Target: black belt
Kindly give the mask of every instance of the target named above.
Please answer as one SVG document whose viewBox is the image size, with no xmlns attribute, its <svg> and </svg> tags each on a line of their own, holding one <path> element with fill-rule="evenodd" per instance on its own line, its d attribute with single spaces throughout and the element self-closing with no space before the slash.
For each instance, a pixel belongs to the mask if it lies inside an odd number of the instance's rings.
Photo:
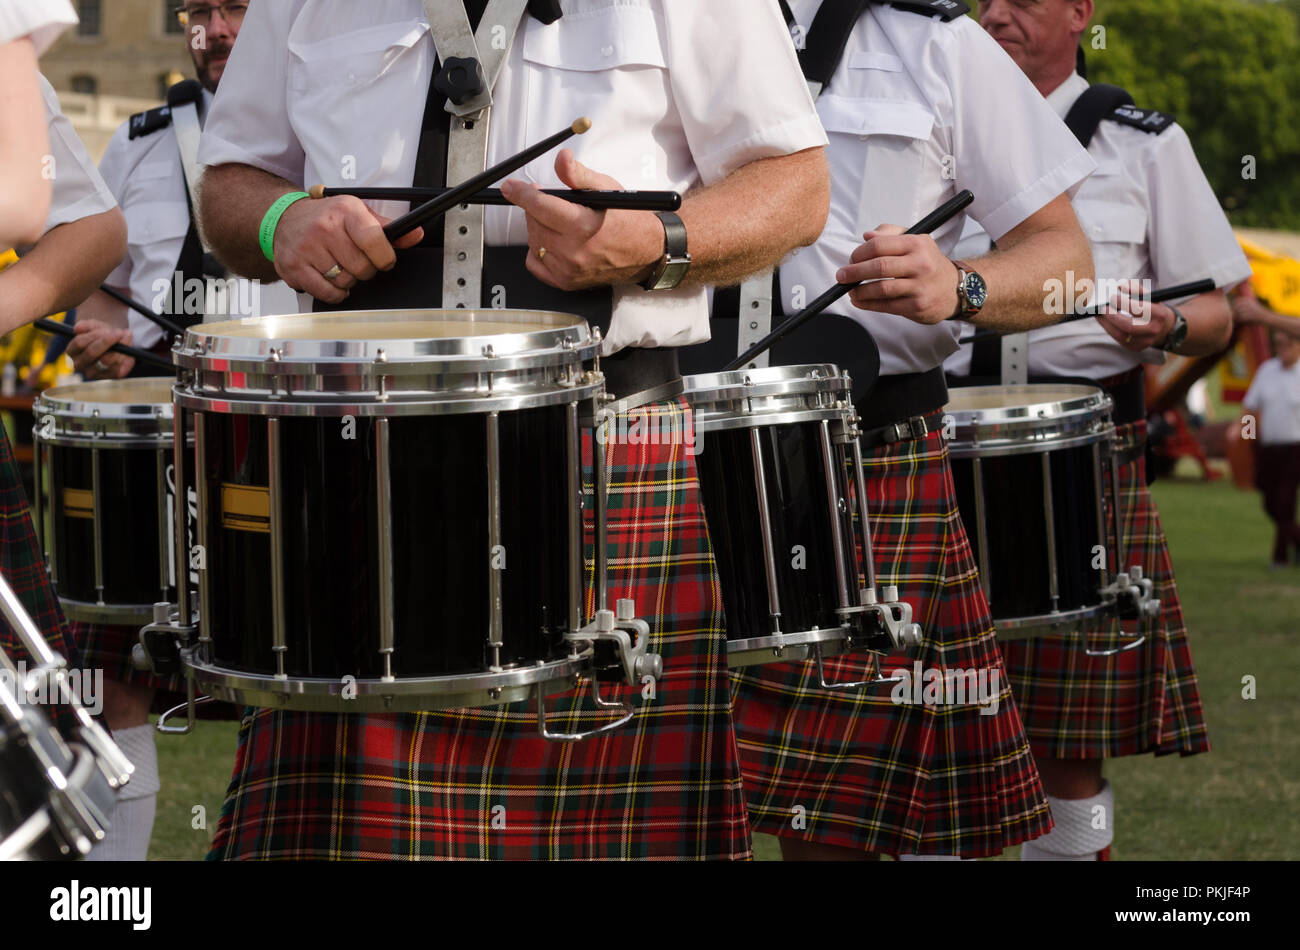
<svg viewBox="0 0 1300 950">
<path fill-rule="evenodd" d="M 855 407 L 863 434 L 860 440 L 863 449 L 868 450 L 887 444 L 923 437 L 939 428 L 948 394 L 942 367 L 919 373 L 880 376 L 865 398 L 856 402 Z"/>
<path fill-rule="evenodd" d="M 607 392 L 618 399 L 627 399 L 681 378 L 677 347 L 653 348 L 628 347 L 611 356 L 601 357 L 600 366 L 606 378 Z"/>
<path fill-rule="evenodd" d="M 1073 384 L 1103 389 L 1112 399 L 1114 403 L 1112 418 L 1116 425 L 1130 424 L 1146 418 L 1145 389 L 1145 377 L 1143 369 L 1139 366 L 1123 373 L 1097 380 L 1083 377 L 1045 375 L 1031 375 L 1028 379 L 1028 384 Z M 949 383 L 955 388 L 971 386 L 999 386 L 1003 383 L 999 377 L 979 376 L 949 376 Z"/>
</svg>

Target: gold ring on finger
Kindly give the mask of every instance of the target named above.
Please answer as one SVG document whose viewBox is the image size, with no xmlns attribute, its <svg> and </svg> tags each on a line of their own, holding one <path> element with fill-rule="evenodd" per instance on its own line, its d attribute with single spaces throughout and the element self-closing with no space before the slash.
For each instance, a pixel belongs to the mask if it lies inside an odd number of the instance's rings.
<svg viewBox="0 0 1300 950">
<path fill-rule="evenodd" d="M 539 247 L 537 255 L 539 261 L 544 260 L 548 250 L 544 247 Z"/>
<path fill-rule="evenodd" d="M 338 277 L 342 272 L 341 266 L 337 264 L 323 274 L 324 279 L 331 281 Z"/>
</svg>

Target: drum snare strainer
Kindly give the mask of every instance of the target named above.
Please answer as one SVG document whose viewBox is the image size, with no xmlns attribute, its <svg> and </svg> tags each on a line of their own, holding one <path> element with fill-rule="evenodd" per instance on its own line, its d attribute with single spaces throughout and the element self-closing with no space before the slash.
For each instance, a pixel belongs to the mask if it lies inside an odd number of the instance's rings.
<svg viewBox="0 0 1300 950">
<path fill-rule="evenodd" d="M 702 492 L 721 582 L 727 625 L 729 667 L 814 658 L 818 663 L 822 687 L 854 688 L 886 681 L 879 678 L 856 683 L 827 683 L 822 658 L 858 649 L 877 655 L 920 642 L 920 628 L 912 622 L 911 605 L 899 602 L 896 588 L 888 587 L 877 597 L 857 418 L 852 411 L 850 378 L 831 364 L 741 370 L 688 377 L 684 387 L 703 446 L 698 462 Z M 860 548 L 865 572 L 857 565 Z"/>
<path fill-rule="evenodd" d="M 1110 576 L 1109 563 L 1126 564 L 1119 500 L 1118 467 L 1111 399 L 1102 389 L 1080 385 L 1036 384 L 1020 386 L 984 386 L 953 389 L 945 414 L 953 435 L 948 444 L 961 517 L 970 532 L 984 590 L 1000 638 L 1009 639 L 1075 632 L 1099 618 L 1117 613 L 1123 618 L 1148 620 L 1159 615 L 1160 603 L 1139 565 Z M 1137 647 L 1145 637 L 1138 637 L 1117 650 L 1087 652 L 1105 656 Z"/>
<path fill-rule="evenodd" d="M 541 733 L 550 738 L 574 741 L 628 722 L 635 710 L 600 698 L 595 661 L 612 650 L 620 679 L 638 687 L 661 673 L 660 657 L 648 652 L 649 630 L 628 600 L 609 611 L 601 595 L 589 623 L 584 615 L 582 428 L 597 426 L 605 382 L 582 364 L 597 352 L 600 337 L 576 316 L 544 312 L 455 310 L 346 313 L 260 318 L 192 327 L 178 350 L 177 415 L 193 425 L 198 516 L 196 557 L 200 562 L 197 625 L 186 596 L 145 632 L 179 641 L 192 684 L 225 701 L 277 708 L 339 712 L 413 711 L 494 705 L 536 698 Z M 545 725 L 544 696 L 570 689 L 587 674 L 599 709 L 620 708 L 623 717 L 582 734 L 550 734 Z M 604 496 L 596 492 L 596 549 L 603 552 L 606 532 Z M 594 452 L 595 485 L 604 485 L 604 453 Z"/>
</svg>

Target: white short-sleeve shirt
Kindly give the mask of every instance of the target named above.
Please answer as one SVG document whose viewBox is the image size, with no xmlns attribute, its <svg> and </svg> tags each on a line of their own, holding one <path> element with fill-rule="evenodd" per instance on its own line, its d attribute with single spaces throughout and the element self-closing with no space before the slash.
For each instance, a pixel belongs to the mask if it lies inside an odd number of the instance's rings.
<svg viewBox="0 0 1300 950">
<path fill-rule="evenodd" d="M 51 209 L 45 225 L 46 232 L 58 226 L 108 211 L 116 206 L 116 201 L 68 119 L 62 114 L 58 98 L 49 82 L 42 75 L 40 83 L 46 111 L 51 151 L 46 164 L 51 176 L 52 192 Z"/>
<path fill-rule="evenodd" d="M 967 16 L 949 22 L 881 5 L 871 5 L 858 21 L 837 70 L 816 104 L 829 135 L 832 188 L 830 220 L 819 242 L 796 252 L 781 266 L 782 303 L 788 313 L 832 286 L 865 232 L 885 223 L 908 227 L 961 190 L 970 189 L 976 198 L 966 213 L 999 238 L 1061 194 L 1073 190 L 1095 165 L 1004 51 Z M 831 310 L 856 319 L 872 333 L 880 349 L 882 375 L 932 370 L 956 349 L 960 323 L 923 326 L 899 316 L 859 310 L 845 299 Z M 792 0 L 790 6 L 800 27 L 810 31 L 822 0 Z M 962 215 L 932 234 L 941 249 L 951 254 L 962 229 Z"/>
<path fill-rule="evenodd" d="M 127 225 L 127 255 L 105 283 L 127 291 L 132 298 L 159 314 L 174 309 L 173 283 L 176 269 L 191 221 L 181 155 L 175 133 L 170 126 L 131 139 L 129 121 L 117 129 L 100 162 L 100 171 L 123 211 Z M 277 283 L 253 290 L 243 279 L 227 297 L 232 316 L 299 312 L 297 297 L 285 284 Z M 164 338 L 162 328 L 133 310 L 127 314 L 135 345 L 149 349 Z M 204 109 L 211 108 L 212 95 L 204 92 Z"/>
<path fill-rule="evenodd" d="M 1287 369 L 1278 358 L 1274 357 L 1260 365 L 1243 400 L 1243 408 L 1260 414 L 1258 434 L 1260 443 L 1266 445 L 1300 443 L 1300 362 Z"/>
<path fill-rule="evenodd" d="M 1176 124 L 1156 134 L 1110 120 L 1102 120 L 1088 148 L 1099 167 L 1071 200 L 1092 248 L 1098 287 L 1129 279 L 1150 280 L 1154 289 L 1209 278 L 1221 289 L 1228 289 L 1250 276 L 1250 266 L 1198 162 L 1185 131 Z M 1098 379 L 1124 372 L 1144 361 L 1162 363 L 1161 351 L 1130 352 L 1111 337 L 1096 320 L 1085 320 L 1030 332 L 1029 365 L 1031 374 L 1077 376 Z M 1089 84 L 1075 73 L 1047 97 L 1046 102 L 1063 118 Z M 963 376 L 969 372 L 971 346 L 965 346 L 945 364 L 949 371 Z M 980 236 L 968 233 L 966 239 L 978 245 Z"/>
<path fill-rule="evenodd" d="M 488 165 L 503 160 L 587 115 L 593 129 L 568 143 L 581 163 L 618 179 L 625 188 L 687 190 L 717 182 L 752 160 L 789 154 L 826 144 L 775 0 L 562 0 L 563 18 L 548 26 L 526 15 L 494 91 Z M 426 95 L 436 56 L 422 0 L 279 0 L 251 5 L 205 129 L 200 156 L 205 165 L 245 163 L 307 186 L 409 186 L 412 182 Z M 709 339 L 705 290 L 698 287 L 651 294 L 631 285 L 617 286 L 608 352 L 626 346 L 681 346 Z M 525 215 L 517 209 L 488 207 L 485 214 L 488 245 L 527 244 Z M 514 175 L 545 187 L 560 187 L 551 152 Z M 405 203 L 369 202 L 376 212 L 393 218 L 408 209 Z"/>
<path fill-rule="evenodd" d="M 0 0 L 0 45 L 25 37 L 30 37 L 35 47 L 38 56 L 44 53 L 65 28 L 77 24 L 78 19 L 69 0 Z"/>
</svg>

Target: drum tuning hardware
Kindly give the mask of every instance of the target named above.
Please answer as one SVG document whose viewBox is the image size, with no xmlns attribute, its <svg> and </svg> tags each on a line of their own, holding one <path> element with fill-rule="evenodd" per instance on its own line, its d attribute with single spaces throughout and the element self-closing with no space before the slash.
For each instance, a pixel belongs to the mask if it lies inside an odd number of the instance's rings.
<svg viewBox="0 0 1300 950">
<path fill-rule="evenodd" d="M 197 630 L 197 626 L 180 624 L 176 606 L 168 603 L 154 603 L 153 608 L 153 622 L 141 628 L 138 642 L 132 648 L 132 661 L 138 669 L 150 671 L 157 675 L 164 676 L 182 672 L 181 650 L 191 642 Z"/>
<path fill-rule="evenodd" d="M 376 363 L 385 364 L 388 362 L 388 358 L 385 348 L 379 348 L 376 353 L 375 360 Z"/>
<path fill-rule="evenodd" d="M 482 349 L 482 355 L 488 359 L 495 359 L 497 355 L 494 346 L 490 343 L 484 345 Z"/>
<path fill-rule="evenodd" d="M 617 612 L 598 609 L 592 623 L 575 632 L 565 634 L 565 639 L 570 642 L 605 640 L 613 642 L 628 685 L 639 686 L 646 675 L 658 680 L 662 672 L 662 658 L 657 654 L 648 652 L 649 626 L 645 621 L 634 617 L 635 609 L 633 600 L 621 598 L 617 603 Z"/>
<path fill-rule="evenodd" d="M 273 363 L 278 363 L 281 358 L 281 352 L 279 348 L 273 347 L 268 351 L 267 361 Z"/>
</svg>

